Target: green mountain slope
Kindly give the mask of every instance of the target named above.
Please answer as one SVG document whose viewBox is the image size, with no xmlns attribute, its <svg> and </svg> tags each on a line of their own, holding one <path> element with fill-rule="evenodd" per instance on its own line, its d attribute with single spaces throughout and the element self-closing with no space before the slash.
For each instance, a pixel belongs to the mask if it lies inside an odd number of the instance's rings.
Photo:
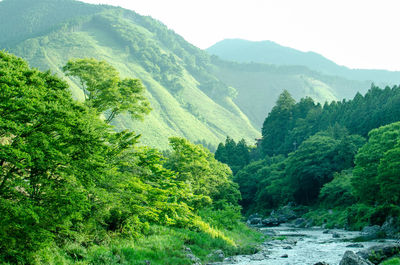
<svg viewBox="0 0 400 265">
<path fill-rule="evenodd" d="M 28 60 L 30 64 L 43 70 L 50 69 L 62 76 L 61 68 L 69 58 L 91 57 L 107 61 L 119 70 L 122 76 L 140 78 L 147 88 L 149 97 L 153 110 L 143 121 L 133 121 L 123 116 L 114 121 L 118 129 L 128 128 L 143 134 L 142 143 L 166 149 L 169 136 L 177 135 L 185 137 L 192 141 L 204 140 L 215 145 L 229 135 L 237 139 L 242 137 L 251 141 L 260 134 L 231 99 L 234 89 L 219 81 L 211 71 L 210 56 L 205 52 L 193 46 L 159 22 L 149 17 L 143 17 L 131 11 L 108 6 L 95 6 L 67 0 L 37 0 L 33 1 L 19 0 L 4 0 L 0 6 L 3 21 L 13 18 L 18 22 L 22 15 L 24 19 L 21 25 L 28 24 L 35 28 L 17 36 L 10 34 L 0 42 L 2 47 L 15 54 Z M 82 93 L 76 81 L 69 79 L 73 95 L 78 99 L 82 99 Z M 41 13 L 40 5 L 46 6 L 48 2 L 55 3 L 49 12 L 52 17 Z M 0 32 L 12 31 L 12 25 L 0 24 Z M 24 4 L 27 10 L 35 10 L 28 16 L 18 10 Z M 69 14 L 63 10 L 73 10 Z M 59 18 L 52 21 L 51 17 Z"/>
<path fill-rule="evenodd" d="M 272 64 L 281 65 L 301 65 L 322 73 L 331 75 L 340 76 L 353 80 L 366 81 L 381 83 L 384 85 L 400 84 L 400 72 L 381 70 L 373 70 L 351 69 L 338 65 L 332 61 L 314 52 L 302 52 L 298 50 L 282 46 L 271 41 L 262 41 L 256 42 L 239 39 L 226 39 L 215 44 L 206 50 L 211 54 L 216 55 L 223 59 L 247 63 L 251 62 Z"/>
<path fill-rule="evenodd" d="M 225 83 L 236 88 L 238 95 L 234 101 L 250 119 L 257 128 L 261 128 L 265 118 L 274 105 L 280 93 L 285 89 L 297 100 L 303 97 L 308 96 L 321 103 L 334 100 L 340 100 L 344 98 L 351 98 L 358 92 L 365 93 L 371 84 L 367 81 L 362 82 L 349 80 L 339 77 L 324 75 L 302 66 L 281 66 L 251 63 L 237 63 L 225 61 L 218 58 L 214 57 L 213 62 L 215 66 L 213 69 L 216 76 Z"/>
</svg>

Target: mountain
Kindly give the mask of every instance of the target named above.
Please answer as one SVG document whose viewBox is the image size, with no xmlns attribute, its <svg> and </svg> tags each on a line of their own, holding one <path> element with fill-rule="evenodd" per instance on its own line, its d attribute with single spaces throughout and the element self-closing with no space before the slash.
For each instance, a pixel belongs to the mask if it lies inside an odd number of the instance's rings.
<svg viewBox="0 0 400 265">
<path fill-rule="evenodd" d="M 321 103 L 353 97 L 357 91 L 367 91 L 371 82 L 356 81 L 320 73 L 303 66 L 276 66 L 258 63 L 236 63 L 222 60 L 192 45 L 160 22 L 148 16 L 142 16 L 132 11 L 107 5 L 93 5 L 71 0 L 2 0 L 0 4 L 0 47 L 25 59 L 33 66 L 43 70 L 49 69 L 65 79 L 70 85 L 73 96 L 78 100 L 83 100 L 83 93 L 77 80 L 64 76 L 61 69 L 70 58 L 90 57 L 107 61 L 119 71 L 123 77 L 140 78 L 146 87 L 149 100 L 153 109 L 143 121 L 136 121 L 122 115 L 113 121 L 118 130 L 129 129 L 142 134 L 141 143 L 163 149 L 167 148 L 169 136 L 182 136 L 194 142 L 199 142 L 215 146 L 228 135 L 235 140 L 245 138 L 251 145 L 256 137 L 260 137 L 260 130 L 263 121 L 275 103 L 280 93 L 286 88 L 296 99 L 309 95 Z"/>
<path fill-rule="evenodd" d="M 142 134 L 141 141 L 145 144 L 166 149 L 169 136 L 183 136 L 194 142 L 201 141 L 216 145 L 228 135 L 236 139 L 243 138 L 251 142 L 260 134 L 232 99 L 235 90 L 222 82 L 212 73 L 210 57 L 207 53 L 193 46 L 158 21 L 125 9 L 102 5 L 92 5 L 70 0 L 3 0 L 0 4 L 0 47 L 25 59 L 33 66 L 43 70 L 49 69 L 69 81 L 73 96 L 79 100 L 84 97 L 77 81 L 64 76 L 60 68 L 71 58 L 91 57 L 107 61 L 120 71 L 121 75 L 142 79 L 147 89 L 147 95 L 154 110 L 142 121 L 134 121 L 124 116 L 118 117 L 114 124 L 119 130 L 127 128 Z"/>
<path fill-rule="evenodd" d="M 236 89 L 238 94 L 234 101 L 249 118 L 257 128 L 261 128 L 265 118 L 271 110 L 280 94 L 285 89 L 297 100 L 307 96 L 322 104 L 327 102 L 353 98 L 357 92 L 364 94 L 372 84 L 368 81 L 361 81 L 349 80 L 341 77 L 322 74 L 303 66 L 285 66 L 271 65 L 256 63 L 238 63 L 222 60 L 217 57 L 212 58 L 214 66 L 213 70 L 215 75 L 222 81 Z"/>
<path fill-rule="evenodd" d="M 251 62 L 281 65 L 294 65 L 305 66 L 313 70 L 329 75 L 340 76 L 352 80 L 376 82 L 381 85 L 394 85 L 400 83 L 400 72 L 393 71 L 379 70 L 350 69 L 344 66 L 339 65 L 317 53 L 313 52 L 303 52 L 298 50 L 283 46 L 271 41 L 258 41 L 258 42 L 239 39 L 226 39 L 215 44 L 206 50 L 211 54 L 216 55 L 223 59 L 247 63 Z"/>
</svg>

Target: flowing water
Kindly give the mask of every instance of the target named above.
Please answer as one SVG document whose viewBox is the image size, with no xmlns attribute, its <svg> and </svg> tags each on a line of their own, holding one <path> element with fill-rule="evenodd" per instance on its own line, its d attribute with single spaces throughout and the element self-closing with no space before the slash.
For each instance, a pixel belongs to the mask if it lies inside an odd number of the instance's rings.
<svg viewBox="0 0 400 265">
<path fill-rule="evenodd" d="M 318 262 L 325 262 L 331 265 L 335 265 L 339 263 L 344 253 L 348 250 L 355 252 L 374 245 L 383 244 L 394 241 L 392 240 L 374 240 L 366 242 L 362 242 L 355 244 L 350 240 L 360 236 L 359 232 L 348 231 L 336 229 L 328 230 L 320 228 L 295 228 L 284 225 L 262 229 L 264 233 L 271 235 L 276 239 L 264 242 L 261 251 L 253 255 L 245 255 L 226 258 L 224 262 L 217 264 L 254 265 L 308 265 L 312 265 Z"/>
</svg>

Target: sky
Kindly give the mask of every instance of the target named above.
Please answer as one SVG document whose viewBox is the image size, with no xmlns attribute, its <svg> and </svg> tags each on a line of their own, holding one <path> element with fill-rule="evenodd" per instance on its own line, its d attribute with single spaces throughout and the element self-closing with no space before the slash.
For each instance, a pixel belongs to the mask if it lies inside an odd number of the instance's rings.
<svg viewBox="0 0 400 265">
<path fill-rule="evenodd" d="M 255 41 L 268 40 L 273 41 L 281 45 L 304 51 L 311 51 L 316 52 L 339 64 L 352 68 L 400 70 L 400 43 L 399 20 L 400 0 L 203 0 L 199 1 L 191 0 L 83 0 L 88 3 L 108 4 L 133 10 L 142 15 L 148 15 L 162 22 L 193 45 L 203 49 L 207 48 L 219 41 L 228 38 L 237 38 Z"/>
</svg>

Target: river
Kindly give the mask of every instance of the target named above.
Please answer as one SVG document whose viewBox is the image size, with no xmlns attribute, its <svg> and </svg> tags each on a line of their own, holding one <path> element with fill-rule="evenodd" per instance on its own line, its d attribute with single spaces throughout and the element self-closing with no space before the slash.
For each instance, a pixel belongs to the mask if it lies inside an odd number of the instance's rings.
<svg viewBox="0 0 400 265">
<path fill-rule="evenodd" d="M 375 240 L 364 242 L 355 243 L 351 240 L 360 236 L 360 232 L 348 231 L 337 229 L 328 230 L 320 228 L 294 228 L 286 225 L 282 225 L 277 227 L 263 228 L 262 230 L 265 234 L 272 235 L 275 239 L 266 241 L 262 245 L 261 250 L 257 254 L 251 255 L 234 256 L 225 259 L 224 262 L 214 264 L 256 265 L 313 265 L 318 262 L 325 262 L 331 265 L 335 265 L 339 263 L 344 253 L 348 250 L 355 252 L 374 245 L 383 244 L 390 242 L 394 242 L 394 240 Z"/>
</svg>

